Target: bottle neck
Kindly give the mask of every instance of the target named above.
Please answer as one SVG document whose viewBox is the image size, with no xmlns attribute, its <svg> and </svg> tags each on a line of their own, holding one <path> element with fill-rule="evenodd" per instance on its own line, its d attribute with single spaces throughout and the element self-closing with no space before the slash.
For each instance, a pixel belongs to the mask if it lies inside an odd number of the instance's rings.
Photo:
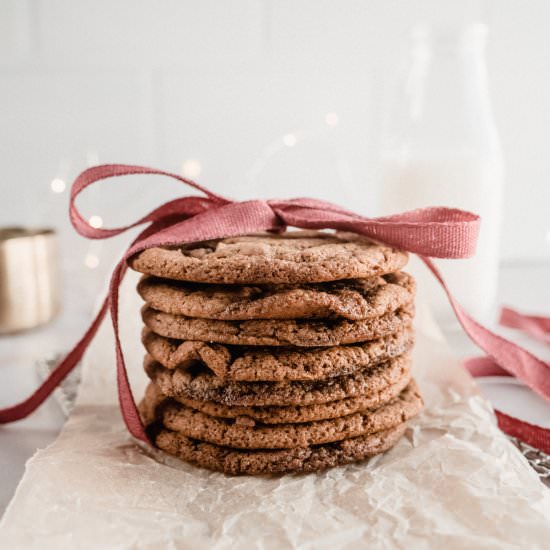
<svg viewBox="0 0 550 550">
<path fill-rule="evenodd" d="M 432 152 L 475 151 L 490 154 L 498 150 L 498 140 L 489 97 L 484 53 L 486 32 L 485 25 L 475 24 L 460 28 L 417 28 L 413 30 L 408 69 L 404 83 L 399 91 L 390 126 L 390 147 L 420 152 Z"/>
<path fill-rule="evenodd" d="M 459 85 L 459 90 L 465 90 L 469 88 L 476 88 L 482 92 L 486 92 L 487 86 L 485 51 L 487 28 L 482 24 L 476 23 L 461 27 L 417 27 L 413 29 L 411 36 L 412 41 L 411 45 L 410 78 L 429 78 L 431 83 L 437 83 L 437 80 L 454 87 Z"/>
<path fill-rule="evenodd" d="M 490 115 L 491 111 L 489 98 L 487 73 L 485 59 L 485 43 L 484 36 L 457 34 L 439 34 L 416 38 L 412 47 L 406 86 L 411 103 L 411 117 L 422 118 L 421 110 L 428 114 L 440 110 L 440 116 L 446 118 Z"/>
</svg>

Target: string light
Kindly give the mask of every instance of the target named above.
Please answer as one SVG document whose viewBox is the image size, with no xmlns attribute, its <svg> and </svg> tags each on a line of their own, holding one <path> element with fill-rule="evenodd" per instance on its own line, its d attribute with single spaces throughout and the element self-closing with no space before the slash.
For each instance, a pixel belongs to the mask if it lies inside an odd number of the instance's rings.
<svg viewBox="0 0 550 550">
<path fill-rule="evenodd" d="M 330 134 L 333 140 L 336 135 L 326 127 L 339 124 L 339 116 L 335 113 L 326 113 L 324 117 L 319 113 L 316 126 L 310 129 L 297 128 L 294 132 L 290 132 L 276 138 L 265 146 L 257 158 L 246 172 L 246 180 L 252 185 L 256 185 L 261 175 L 274 157 L 279 154 L 283 153 L 286 148 L 291 148 L 295 146 L 299 143 L 316 143 L 321 146 L 327 146 L 326 140 Z M 341 147 L 331 143 L 330 147 L 335 147 L 334 160 L 340 181 L 347 187 L 351 186 L 353 182 L 353 176 L 347 155 Z"/>
<path fill-rule="evenodd" d="M 181 166 L 181 174 L 185 177 L 191 179 L 196 179 L 200 175 L 202 171 L 202 167 L 200 162 L 196 159 L 186 159 Z"/>
<path fill-rule="evenodd" d="M 99 257 L 94 254 L 90 253 L 85 256 L 84 262 L 87 268 L 94 269 L 99 266 Z"/>
<path fill-rule="evenodd" d="M 51 189 L 54 193 L 61 193 L 66 189 L 66 185 L 65 181 L 60 178 L 55 178 L 51 181 L 50 185 Z"/>
<path fill-rule="evenodd" d="M 293 147 L 296 145 L 297 141 L 297 137 L 293 134 L 289 133 L 290 134 L 285 134 L 282 139 L 284 145 L 288 147 Z"/>
<path fill-rule="evenodd" d="M 331 113 L 327 113 L 325 116 L 325 123 L 329 126 L 333 127 L 337 126 L 339 122 L 339 118 L 337 114 L 332 112 Z"/>
<path fill-rule="evenodd" d="M 103 224 L 103 221 L 101 217 L 97 215 L 94 215 L 89 218 L 89 224 L 94 228 L 101 228 Z"/>
</svg>

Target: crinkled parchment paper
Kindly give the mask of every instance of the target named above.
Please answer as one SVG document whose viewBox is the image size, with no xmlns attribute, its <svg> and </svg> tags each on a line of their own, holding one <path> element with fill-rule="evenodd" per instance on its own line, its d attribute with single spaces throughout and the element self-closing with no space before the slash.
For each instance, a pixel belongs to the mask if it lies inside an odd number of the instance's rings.
<svg viewBox="0 0 550 550">
<path fill-rule="evenodd" d="M 522 456 L 497 428 L 489 405 L 479 394 L 473 381 L 451 357 L 444 343 L 421 332 L 414 367 L 427 407 L 392 451 L 365 464 L 342 467 L 319 474 L 265 478 L 230 477 L 206 471 L 142 449 L 130 440 L 118 413 L 114 377 L 114 361 L 110 323 L 106 321 L 87 355 L 83 383 L 76 409 L 55 444 L 38 452 L 27 464 L 26 473 L 0 525 L 1 548 L 263 548 L 446 548 L 548 548 L 550 537 L 550 491 L 543 486 Z M 123 338 L 136 396 L 140 396 L 146 383 L 141 368 L 139 302 L 134 292 L 135 278 L 130 278 L 122 292 Z"/>
</svg>

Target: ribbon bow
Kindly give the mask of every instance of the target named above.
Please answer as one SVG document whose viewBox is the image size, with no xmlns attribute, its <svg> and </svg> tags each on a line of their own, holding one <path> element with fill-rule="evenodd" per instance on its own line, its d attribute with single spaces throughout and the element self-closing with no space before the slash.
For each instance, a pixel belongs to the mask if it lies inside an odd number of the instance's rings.
<svg viewBox="0 0 550 550">
<path fill-rule="evenodd" d="M 517 377 L 546 399 L 550 399 L 550 366 L 519 346 L 493 333 L 475 321 L 455 300 L 430 258 L 466 258 L 474 255 L 480 221 L 478 216 L 462 210 L 441 207 L 420 209 L 386 217 L 367 218 L 330 203 L 314 199 L 232 201 L 216 194 L 190 180 L 168 172 L 137 166 L 115 164 L 92 167 L 81 173 L 73 183 L 70 199 L 70 219 L 77 232 L 90 239 L 103 239 L 115 236 L 131 228 L 145 223 L 149 224 L 132 243 L 113 271 L 108 293 L 97 315 L 84 335 L 52 373 L 32 395 L 18 404 L 0 410 L 0 423 L 8 423 L 26 417 L 38 407 L 80 360 L 106 314 L 110 310 L 115 337 L 118 393 L 121 412 L 129 432 L 138 439 L 150 443 L 138 412 L 128 379 L 118 331 L 118 291 L 130 257 L 148 248 L 230 237 L 262 231 L 281 232 L 288 226 L 310 229 L 333 229 L 353 232 L 418 255 L 442 285 L 459 321 L 470 338 L 487 354 L 488 358 L 467 365 L 475 374 L 486 373 L 495 363 L 508 374 Z M 113 229 L 94 228 L 82 217 L 75 204 L 76 197 L 87 187 L 100 180 L 133 174 L 165 175 L 202 192 L 205 196 L 188 196 L 165 203 L 131 225 Z M 497 413 L 502 428 L 504 418 L 511 419 L 513 425 L 506 424 L 508 431 L 525 434 L 542 450 L 550 450 L 550 431 Z"/>
</svg>

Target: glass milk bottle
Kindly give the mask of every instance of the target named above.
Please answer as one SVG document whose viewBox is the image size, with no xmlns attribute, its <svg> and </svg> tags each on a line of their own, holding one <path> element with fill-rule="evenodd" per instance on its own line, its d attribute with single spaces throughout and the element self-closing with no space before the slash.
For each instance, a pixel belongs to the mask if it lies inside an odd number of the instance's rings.
<svg viewBox="0 0 550 550">
<path fill-rule="evenodd" d="M 481 320 L 489 318 L 492 312 L 497 288 L 501 199 L 503 179 L 503 166 L 500 146 L 489 97 L 484 52 L 487 27 L 477 22 L 460 28 L 440 28 L 420 27 L 413 30 L 408 69 L 387 117 L 382 144 L 383 182 L 381 193 L 382 211 L 387 214 L 428 206 L 450 206 L 472 211 L 483 217 L 476 256 L 466 260 L 440 260 L 436 262 L 453 293 L 472 315 Z M 427 302 L 442 325 L 453 326 L 454 317 L 446 299 L 432 275 L 416 259 L 411 267 L 418 280 L 419 300 Z"/>
</svg>

